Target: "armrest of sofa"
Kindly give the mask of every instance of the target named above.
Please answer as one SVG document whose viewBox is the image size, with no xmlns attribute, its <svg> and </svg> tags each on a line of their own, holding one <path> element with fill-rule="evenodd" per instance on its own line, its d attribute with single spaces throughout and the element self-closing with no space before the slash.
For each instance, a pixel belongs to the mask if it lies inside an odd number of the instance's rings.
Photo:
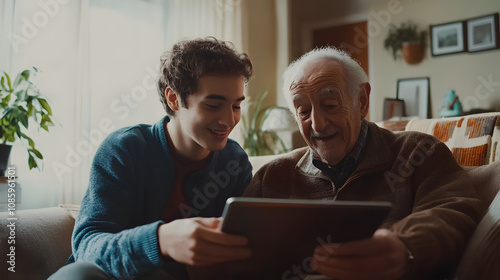
<svg viewBox="0 0 500 280">
<path fill-rule="evenodd" d="M 473 178 L 474 186 L 485 208 L 491 203 L 499 191 L 500 189 L 500 162 L 495 162 L 490 164 L 476 167 L 465 167 L 465 168 Z"/>
<path fill-rule="evenodd" d="M 500 279 L 500 198 L 500 191 L 489 207 L 486 213 L 473 234 L 468 244 L 457 271 L 455 280 L 468 279 Z"/>
<path fill-rule="evenodd" d="M 18 220 L 7 220 L 8 216 L 8 212 L 0 212 L 0 255 L 0 279 L 46 279 L 53 273 L 65 264 L 68 258 L 71 254 L 71 237 L 75 220 L 66 210 L 60 207 L 53 207 L 49 208 L 23 210 L 16 211 L 14 217 Z M 14 272 L 9 271 L 8 268 L 15 264 Z M 9 244 L 9 238 L 16 241 Z M 13 257 L 7 255 L 13 252 Z M 14 226 L 8 226 L 12 222 Z M 15 262 L 9 263 L 11 259 Z M 12 251 L 10 246 L 14 246 Z"/>
</svg>

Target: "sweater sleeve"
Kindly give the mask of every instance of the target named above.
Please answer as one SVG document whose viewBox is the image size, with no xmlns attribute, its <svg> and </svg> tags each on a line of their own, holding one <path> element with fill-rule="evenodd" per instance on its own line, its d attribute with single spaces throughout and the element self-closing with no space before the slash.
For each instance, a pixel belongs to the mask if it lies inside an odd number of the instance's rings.
<svg viewBox="0 0 500 280">
<path fill-rule="evenodd" d="M 393 230 L 406 245 L 414 256 L 413 274 L 423 276 L 433 272 L 439 267 L 438 271 L 445 274 L 453 270 L 463 252 L 468 239 L 475 228 L 480 217 L 481 208 L 469 174 L 458 165 L 449 150 L 443 143 L 436 142 L 431 146 L 427 145 L 426 149 L 420 149 L 422 157 L 417 154 L 418 148 L 411 155 L 405 165 L 405 172 L 412 175 L 407 176 L 414 195 L 414 203 L 412 213 L 392 226 Z"/>
<path fill-rule="evenodd" d="M 263 174 L 266 167 L 262 167 L 253 178 L 252 180 L 246 189 L 243 195 L 245 197 L 263 197 L 262 190 L 262 174 Z"/>
<path fill-rule="evenodd" d="M 148 224 L 135 226 L 132 221 L 138 201 L 137 197 L 140 186 L 137 171 L 138 157 L 141 153 L 140 149 L 146 145 L 141 137 L 124 137 L 118 132 L 109 136 L 100 147 L 95 155 L 90 174 L 89 186 L 82 202 L 82 206 L 76 222 L 72 238 L 73 253 L 76 260 L 84 260 L 94 262 L 113 277 L 121 279 L 150 272 L 160 265 L 163 261 L 160 254 L 157 236 L 157 229 L 160 222 L 153 222 Z"/>
</svg>

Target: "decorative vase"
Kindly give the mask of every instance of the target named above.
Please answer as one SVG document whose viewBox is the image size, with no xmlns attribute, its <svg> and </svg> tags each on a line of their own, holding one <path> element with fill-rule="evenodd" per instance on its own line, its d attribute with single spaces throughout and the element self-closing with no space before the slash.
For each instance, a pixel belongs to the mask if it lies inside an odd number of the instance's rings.
<svg viewBox="0 0 500 280">
<path fill-rule="evenodd" d="M 11 145 L 1 144 L 0 145 L 0 177 L 4 177 L 5 176 L 5 172 L 8 166 L 9 158 L 12 146 Z"/>
<path fill-rule="evenodd" d="M 402 50 L 403 56 L 405 60 L 408 64 L 416 64 L 423 60 L 423 48 L 421 43 L 416 41 L 413 42 L 404 42 L 402 46 Z"/>
</svg>

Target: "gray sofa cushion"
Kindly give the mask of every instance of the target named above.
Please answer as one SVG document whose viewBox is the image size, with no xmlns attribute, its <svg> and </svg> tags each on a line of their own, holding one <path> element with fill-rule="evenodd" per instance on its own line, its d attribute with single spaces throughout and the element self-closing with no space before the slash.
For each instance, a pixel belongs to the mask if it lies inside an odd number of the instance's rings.
<svg viewBox="0 0 500 280">
<path fill-rule="evenodd" d="M 14 246 L 7 243 L 7 237 L 11 234 L 11 230 L 7 227 L 8 221 L 8 212 L 0 212 L 0 253 L 0 279 L 23 280 L 47 279 L 51 274 L 64 265 L 71 253 L 71 236 L 74 225 L 74 218 L 69 215 L 67 211 L 59 207 L 16 211 L 15 230 L 12 231 L 15 237 L 15 273 L 8 271 L 9 264 L 7 255 L 10 251 L 10 246 Z"/>
<path fill-rule="evenodd" d="M 473 178 L 475 184 L 474 186 L 478 193 L 484 205 L 489 205 L 492 201 L 496 195 L 500 188 L 500 162 L 495 162 L 490 164 L 476 167 L 465 167 L 469 172 Z"/>
<path fill-rule="evenodd" d="M 479 279 L 487 280 L 488 279 L 496 280 L 500 279 L 500 199 L 500 193 L 498 193 L 488 209 L 485 215 L 479 224 L 470 241 L 462 258 L 456 274 L 456 280 Z"/>
<path fill-rule="evenodd" d="M 477 279 L 500 279 L 500 192 L 498 192 L 500 188 L 500 161 L 489 165 L 477 167 L 467 168 L 474 179 L 476 189 L 484 205 L 489 205 L 484 216 L 470 240 L 462 258 L 456 273 L 456 280 Z"/>
</svg>

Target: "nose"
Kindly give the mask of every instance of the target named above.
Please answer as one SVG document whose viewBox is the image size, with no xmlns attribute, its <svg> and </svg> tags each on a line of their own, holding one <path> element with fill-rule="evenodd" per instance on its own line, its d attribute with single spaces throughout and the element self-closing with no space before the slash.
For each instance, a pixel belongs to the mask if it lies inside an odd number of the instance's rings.
<svg viewBox="0 0 500 280">
<path fill-rule="evenodd" d="M 236 111 L 235 113 L 231 106 L 230 108 L 223 110 L 219 118 L 219 124 L 221 124 L 230 128 L 234 127 L 239 120 L 236 115 Z"/>
<path fill-rule="evenodd" d="M 321 132 L 325 127 L 326 121 L 323 113 L 319 110 L 317 110 L 313 108 L 311 112 L 311 117 L 312 125 L 311 125 L 313 129 L 317 132 Z"/>
</svg>

